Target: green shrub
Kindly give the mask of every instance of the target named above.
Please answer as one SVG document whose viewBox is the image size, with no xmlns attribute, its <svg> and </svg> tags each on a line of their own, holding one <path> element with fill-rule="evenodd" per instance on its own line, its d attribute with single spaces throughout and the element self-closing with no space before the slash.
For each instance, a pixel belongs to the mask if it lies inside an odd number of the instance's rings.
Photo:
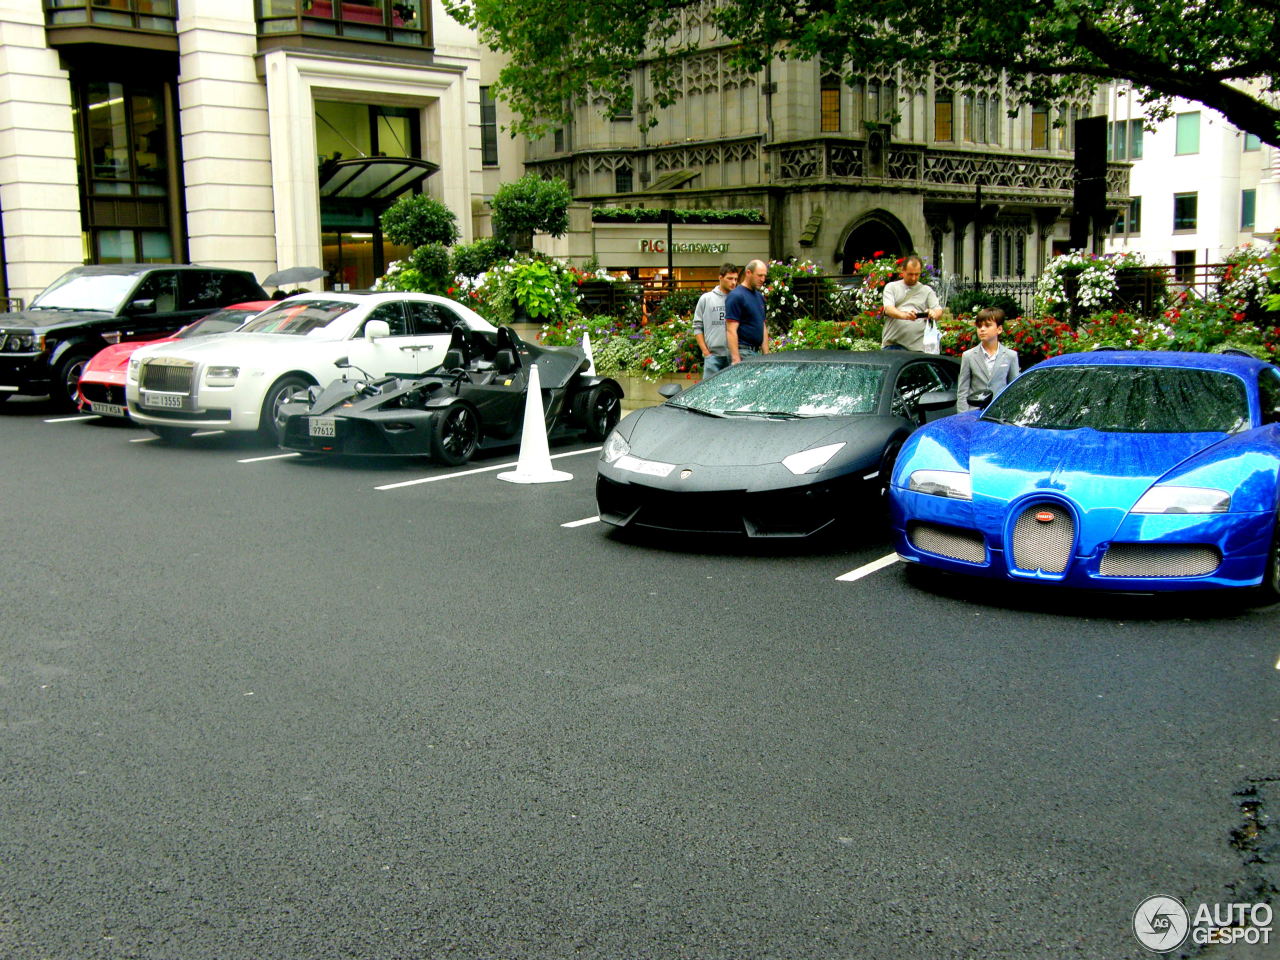
<svg viewBox="0 0 1280 960">
<path fill-rule="evenodd" d="M 672 209 L 672 219 L 674 223 L 687 224 L 765 224 L 765 217 L 761 211 L 747 208 L 722 210 L 698 208 L 694 209 Z M 592 209 L 592 222 L 609 223 L 666 223 L 666 209 L 643 208 L 604 207 Z"/>
<path fill-rule="evenodd" d="M 452 252 L 452 269 L 455 276 L 474 278 L 487 271 L 497 264 L 508 260 L 514 252 L 510 246 L 504 239 L 494 238 L 482 238 L 470 244 L 456 246 Z"/>
<path fill-rule="evenodd" d="M 1003 310 L 1006 319 L 1012 319 L 1022 315 L 1022 309 L 1016 300 L 1007 295 L 987 291 L 965 290 L 952 296 L 947 302 L 946 306 L 953 316 L 959 316 L 963 314 L 974 315 L 982 308 L 993 307 Z"/>
<path fill-rule="evenodd" d="M 563 179 L 556 178 L 544 180 L 535 174 L 528 174 L 518 180 L 500 186 L 493 199 L 493 231 L 495 235 L 514 242 L 513 238 L 538 232 L 557 237 L 563 236 L 569 226 L 568 209 L 572 198 L 568 185 Z"/>
<path fill-rule="evenodd" d="M 430 243 L 437 243 L 449 246 L 456 242 L 458 235 L 455 215 L 444 203 L 426 195 L 405 195 L 385 210 L 380 219 L 384 236 L 393 243 L 414 248 Z"/>
</svg>

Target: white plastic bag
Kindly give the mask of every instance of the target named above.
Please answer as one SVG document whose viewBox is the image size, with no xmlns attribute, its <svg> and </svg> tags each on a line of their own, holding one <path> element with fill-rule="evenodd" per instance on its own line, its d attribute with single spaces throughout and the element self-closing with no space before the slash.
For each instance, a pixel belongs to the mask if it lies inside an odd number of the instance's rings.
<svg viewBox="0 0 1280 960">
<path fill-rule="evenodd" d="M 923 352 L 933 354 L 940 354 L 940 331 L 935 321 L 931 318 L 925 320 L 925 328 L 923 336 Z"/>
</svg>

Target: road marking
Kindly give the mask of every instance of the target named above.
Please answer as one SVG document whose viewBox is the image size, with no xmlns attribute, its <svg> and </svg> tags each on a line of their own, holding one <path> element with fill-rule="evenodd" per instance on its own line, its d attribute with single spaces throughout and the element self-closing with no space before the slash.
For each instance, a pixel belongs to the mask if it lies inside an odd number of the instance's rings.
<svg viewBox="0 0 1280 960">
<path fill-rule="evenodd" d="M 285 453 L 238 460 L 237 462 L 243 464 L 297 457 L 301 455 L 299 452 L 288 452 Z"/>
<path fill-rule="evenodd" d="M 373 489 L 381 491 L 397 489 L 405 487 L 487 472 L 492 472 L 517 467 L 519 462 L 511 462 L 482 468 L 478 468 L 447 474 L 423 478 L 378 486 Z M 600 452 L 601 446 L 554 455 L 549 458 L 553 460 L 582 454 Z"/>
<path fill-rule="evenodd" d="M 850 582 L 858 580 L 888 566 L 899 561 L 898 555 L 894 553 L 871 562 L 836 578 L 837 581 Z"/>
<path fill-rule="evenodd" d="M 208 431 L 200 431 L 194 432 L 189 436 L 193 437 L 197 437 L 219 435 L 226 432 L 223 430 L 210 430 Z"/>
<path fill-rule="evenodd" d="M 599 515 L 571 522 L 561 524 L 562 527 L 567 528 L 574 528 L 601 521 Z"/>
<path fill-rule="evenodd" d="M 153 442 L 160 438 L 154 435 L 132 439 L 128 442 L 133 443 Z"/>
<path fill-rule="evenodd" d="M 100 415 L 91 414 L 89 415 L 82 415 L 63 417 L 59 418 L 45 419 L 44 422 L 50 424 L 57 423 L 74 422 L 97 419 L 100 419 Z"/>
</svg>

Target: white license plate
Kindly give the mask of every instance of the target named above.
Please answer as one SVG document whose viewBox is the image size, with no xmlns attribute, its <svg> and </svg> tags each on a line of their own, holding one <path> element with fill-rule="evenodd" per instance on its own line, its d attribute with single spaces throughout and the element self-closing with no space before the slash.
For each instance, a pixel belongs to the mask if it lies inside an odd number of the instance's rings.
<svg viewBox="0 0 1280 960">
<path fill-rule="evenodd" d="M 143 405 L 150 407 L 177 409 L 183 409 L 185 396 L 177 394 L 143 393 L 142 398 Z"/>
<path fill-rule="evenodd" d="M 314 417 L 309 419 L 309 435 L 312 437 L 326 437 L 331 438 L 336 437 L 336 422 L 334 417 Z"/>
<path fill-rule="evenodd" d="M 126 417 L 126 409 L 122 406 L 108 403 L 91 401 L 90 404 L 94 413 L 107 416 L 122 417 Z"/>
</svg>

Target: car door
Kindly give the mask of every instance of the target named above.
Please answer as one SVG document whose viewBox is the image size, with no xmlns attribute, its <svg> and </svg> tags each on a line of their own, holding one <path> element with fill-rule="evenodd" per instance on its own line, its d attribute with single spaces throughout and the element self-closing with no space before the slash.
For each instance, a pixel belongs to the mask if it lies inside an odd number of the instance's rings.
<svg viewBox="0 0 1280 960">
<path fill-rule="evenodd" d="M 955 413 L 955 404 L 940 410 L 924 411 L 918 405 L 918 401 L 924 394 L 934 391 L 954 390 L 955 378 L 951 371 L 938 361 L 922 360 L 905 365 L 898 373 L 891 402 L 893 413 L 918 425 Z"/>
<path fill-rule="evenodd" d="M 371 310 L 355 333 L 348 354 L 350 361 L 368 374 L 376 377 L 390 374 L 415 375 L 419 372 L 417 365 L 418 345 L 412 336 L 402 301 L 390 301 L 379 304 Z M 390 335 L 370 340 L 366 334 L 369 324 L 377 321 L 386 322 Z"/>
<path fill-rule="evenodd" d="M 123 311 L 120 340 L 147 340 L 171 333 L 208 312 L 187 307 L 182 303 L 180 271 L 154 270 L 146 274 L 130 296 Z M 150 302 L 154 307 L 143 313 L 133 306 L 140 302 Z"/>
<path fill-rule="evenodd" d="M 453 329 L 460 325 L 466 330 L 461 317 L 445 305 L 427 301 L 410 300 L 405 303 L 411 334 L 415 338 L 419 372 L 426 372 L 440 365 L 449 346 Z"/>
</svg>

